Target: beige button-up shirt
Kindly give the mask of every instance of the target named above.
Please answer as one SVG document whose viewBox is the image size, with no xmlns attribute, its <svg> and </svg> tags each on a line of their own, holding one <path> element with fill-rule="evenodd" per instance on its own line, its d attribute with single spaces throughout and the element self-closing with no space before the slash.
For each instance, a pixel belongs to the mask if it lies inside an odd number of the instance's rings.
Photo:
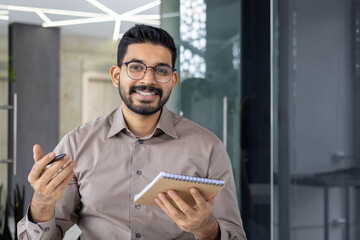
<svg viewBox="0 0 360 240">
<path fill-rule="evenodd" d="M 246 239 L 239 212 L 231 164 L 228 156 L 221 141 L 213 134 L 194 123 L 169 111 L 164 107 L 156 128 L 153 133 L 140 139 L 132 134 L 127 127 L 120 108 L 105 116 L 83 125 L 66 134 L 54 151 L 56 154 L 67 153 L 75 160 L 74 177 L 64 192 L 62 199 L 57 203 L 54 218 L 49 221 L 37 224 L 33 223 L 25 216 L 18 224 L 18 232 L 20 239 L 61 239 L 65 233 L 74 223 L 82 230 L 81 239 L 102 239 L 106 240 L 139 239 L 194 239 L 194 235 L 181 230 L 170 217 L 165 214 L 162 209 L 156 206 L 134 205 L 134 195 L 138 193 L 161 171 L 207 178 L 221 179 L 225 181 L 225 187 L 219 191 L 214 201 L 213 214 L 220 225 L 221 239 Z"/>
</svg>

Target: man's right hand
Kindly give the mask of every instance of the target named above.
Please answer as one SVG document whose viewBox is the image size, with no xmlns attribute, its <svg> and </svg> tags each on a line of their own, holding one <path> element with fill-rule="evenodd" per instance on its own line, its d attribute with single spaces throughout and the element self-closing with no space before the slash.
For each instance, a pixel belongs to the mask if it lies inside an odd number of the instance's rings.
<svg viewBox="0 0 360 240">
<path fill-rule="evenodd" d="M 53 218 L 55 209 L 56 202 L 61 199 L 64 190 L 72 179 L 74 174 L 73 169 L 75 163 L 73 160 L 68 163 L 65 168 L 62 167 L 69 161 L 70 157 L 69 155 L 56 162 L 48 168 L 46 167 L 51 161 L 55 157 L 55 153 L 50 153 L 44 156 L 40 145 L 36 144 L 33 148 L 33 156 L 35 163 L 31 171 L 28 176 L 28 180 L 34 190 L 34 194 L 32 200 L 30 208 L 31 221 L 35 223 L 48 221 Z M 56 174 L 61 168 L 62 170 L 57 174 Z"/>
</svg>

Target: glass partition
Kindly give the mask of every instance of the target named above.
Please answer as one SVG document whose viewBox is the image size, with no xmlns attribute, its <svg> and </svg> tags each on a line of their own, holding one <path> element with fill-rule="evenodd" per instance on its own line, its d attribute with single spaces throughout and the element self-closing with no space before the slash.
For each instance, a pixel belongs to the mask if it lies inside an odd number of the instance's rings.
<svg viewBox="0 0 360 240">
<path fill-rule="evenodd" d="M 180 62 L 181 114 L 185 117 L 191 119 L 215 134 L 222 140 L 227 150 L 232 161 L 236 185 L 240 188 L 241 155 L 240 130 L 241 77 L 240 60 L 240 1 L 227 1 L 227 4 L 220 4 L 216 1 L 200 1 L 180 0 Z M 233 21 L 231 25 L 226 23 Z M 221 20 L 217 17 L 223 16 Z"/>
<path fill-rule="evenodd" d="M 273 239 L 286 240 L 309 239 L 325 240 L 334 239 L 354 240 L 360 237 L 359 206 L 360 168 L 359 153 L 360 70 L 360 1 L 356 0 L 335 1 L 321 0 L 306 1 L 290 0 L 278 0 L 273 2 L 272 44 L 273 76 L 272 86 L 273 118 L 272 132 L 273 180 Z"/>
<path fill-rule="evenodd" d="M 180 78 L 177 92 L 171 98 L 168 105 L 170 109 L 196 122 L 214 133 L 222 140 L 228 151 L 233 164 L 236 184 L 240 190 L 241 153 L 240 130 L 241 82 L 240 52 L 241 40 L 240 36 L 241 24 L 240 12 L 241 8 L 241 1 L 235 0 L 229 1 L 225 4 L 221 4 L 217 1 L 207 0 L 192 1 L 188 0 L 180 0 L 176 4 L 172 1 L 162 4 L 162 26 L 176 38 L 179 54 L 177 66 Z M 181 16 L 168 20 L 167 16 L 175 11 L 179 11 Z M 219 22 L 219 16 L 224 18 Z M 230 20 L 232 24 L 227 24 Z"/>
<path fill-rule="evenodd" d="M 199 124 L 217 135 L 222 141 L 226 148 L 232 163 L 240 208 L 246 233 L 249 240 L 270 240 L 270 96 L 269 51 L 270 41 L 269 32 L 270 4 L 260 0 L 228 0 L 224 1 L 212 0 L 181 0 L 179 1 L 163 1 L 161 5 L 161 26 L 172 34 L 175 38 L 179 56 L 176 67 L 180 76 L 179 84 L 175 89 L 167 105 L 169 109 Z"/>
</svg>

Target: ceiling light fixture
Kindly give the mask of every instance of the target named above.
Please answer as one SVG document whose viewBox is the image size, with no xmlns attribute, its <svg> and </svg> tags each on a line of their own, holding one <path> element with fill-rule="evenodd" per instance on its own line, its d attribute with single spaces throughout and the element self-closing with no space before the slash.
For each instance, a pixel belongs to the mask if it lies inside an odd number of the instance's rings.
<svg viewBox="0 0 360 240">
<path fill-rule="evenodd" d="M 101 10 L 110 15 L 116 17 L 113 35 L 113 40 L 115 41 L 119 39 L 120 28 L 122 19 L 123 20 L 128 21 L 133 21 L 139 23 L 145 22 L 141 20 L 145 20 L 150 19 L 145 17 L 141 19 L 131 18 L 133 19 L 129 18 L 132 17 L 136 14 L 152 8 L 161 4 L 161 0 L 157 0 L 148 4 L 146 4 L 142 6 L 131 10 L 120 15 L 96 0 L 88 0 L 86 1 L 90 3 Z M 160 21 L 151 21 L 151 20 L 146 22 L 151 24 L 160 25 Z M 156 16 L 159 20 L 160 18 L 159 14 Z M 154 16 L 150 16 L 152 17 L 153 20 Z"/>
<path fill-rule="evenodd" d="M 0 9 L 4 9 L 12 11 L 32 12 L 36 12 L 36 9 L 38 9 L 44 13 L 50 14 L 61 15 L 69 16 L 86 17 L 97 17 L 106 16 L 108 15 L 104 14 L 88 12 L 74 11 L 66 10 L 52 9 L 42 8 L 26 7 L 22 6 L 6 5 L 0 5 Z"/>
<path fill-rule="evenodd" d="M 118 14 L 109 8 L 99 2 L 95 0 L 87 0 L 87 2 L 91 3 L 91 4 L 108 14 L 115 17 L 119 16 L 119 14 Z"/>
<path fill-rule="evenodd" d="M 36 9 L 35 11 L 42 20 L 46 23 L 50 23 L 52 22 L 40 9 Z"/>
<path fill-rule="evenodd" d="M 1 13 L 7 13 L 7 14 L 11 11 L 34 12 L 45 22 L 41 25 L 44 27 L 56 27 L 74 25 L 81 24 L 85 24 L 105 22 L 114 21 L 115 25 L 114 27 L 113 38 L 114 40 L 118 40 L 124 34 L 120 34 L 121 21 L 150 24 L 155 25 L 160 25 L 160 15 L 156 14 L 140 15 L 136 15 L 139 13 L 160 5 L 162 1 L 158 0 L 154 1 L 137 8 L 133 9 L 122 14 L 117 13 L 96 0 L 85 0 L 94 6 L 105 12 L 104 14 L 99 13 L 87 12 L 65 10 L 53 9 L 40 8 L 20 6 L 8 5 L 0 5 L 0 20 L 9 20 L 9 17 L 1 15 Z M 70 16 L 83 17 L 79 19 L 64 20 L 56 21 L 52 21 L 47 15 L 52 14 L 67 16 Z"/>
<path fill-rule="evenodd" d="M 7 10 L 1 10 L 0 13 L 0 15 L 8 15 L 9 13 L 9 11 Z"/>
<path fill-rule="evenodd" d="M 115 22 L 115 24 L 113 36 L 113 40 L 115 41 L 119 39 L 120 28 L 121 24 L 121 18 L 118 18 Z"/>
<path fill-rule="evenodd" d="M 156 14 L 152 14 L 150 15 L 135 15 L 128 17 L 126 17 L 126 19 L 135 20 L 160 20 L 160 15 Z"/>
<path fill-rule="evenodd" d="M 137 23 L 148 24 L 155 25 L 159 26 L 160 24 L 160 20 L 149 20 L 143 19 L 145 20 L 137 19 L 133 19 L 129 18 L 131 19 L 124 19 L 124 21 L 132 22 Z"/>
<path fill-rule="evenodd" d="M 145 11 L 161 4 L 161 1 L 159 0 L 157 0 L 148 4 L 146 4 L 142 6 L 129 11 L 122 14 L 120 15 L 124 18 L 129 17 L 141 12 Z"/>
<path fill-rule="evenodd" d="M 97 23 L 102 22 L 114 21 L 116 19 L 112 16 L 105 16 L 107 17 L 90 18 L 78 19 L 68 20 L 58 21 L 54 21 L 50 23 L 43 23 L 42 26 L 45 27 L 52 27 L 65 26 L 81 24 Z"/>
<path fill-rule="evenodd" d="M 116 21 L 117 18 L 108 15 L 104 17 L 92 18 L 87 18 L 77 19 L 67 20 L 57 21 L 53 21 L 50 23 L 43 23 L 42 26 L 45 27 L 55 27 L 73 25 L 81 24 L 98 23 L 103 22 Z M 131 17 L 129 18 L 123 18 L 119 17 L 122 21 L 126 21 L 130 22 L 141 23 L 147 24 L 160 25 L 160 21 L 155 19 L 154 20 L 148 19 L 150 20 L 145 19 L 141 19 L 141 17 L 139 17 L 139 19 Z"/>
<path fill-rule="evenodd" d="M 9 19 L 9 17 L 8 16 L 0 15 L 0 20 L 3 20 L 8 21 Z"/>
</svg>

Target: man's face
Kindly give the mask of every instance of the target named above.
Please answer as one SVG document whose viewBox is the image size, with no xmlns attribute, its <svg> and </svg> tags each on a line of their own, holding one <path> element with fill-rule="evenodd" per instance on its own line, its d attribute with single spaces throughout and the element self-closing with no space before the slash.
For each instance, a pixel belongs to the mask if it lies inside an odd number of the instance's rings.
<svg viewBox="0 0 360 240">
<path fill-rule="evenodd" d="M 159 111 L 166 103 L 170 96 L 172 90 L 177 82 L 177 76 L 174 72 L 172 78 L 168 83 L 158 83 L 154 78 L 153 71 L 150 67 L 143 78 L 139 80 L 132 80 L 127 74 L 127 66 L 122 64 L 119 75 L 119 92 L 125 106 L 135 113 L 143 115 L 150 115 Z M 141 62 L 149 66 L 156 66 L 160 64 L 166 64 L 172 67 L 171 58 L 171 54 L 170 50 L 160 45 L 154 45 L 151 43 L 143 43 L 139 44 L 129 44 L 126 55 L 124 56 L 123 63 L 131 61 L 136 61 Z"/>
</svg>

